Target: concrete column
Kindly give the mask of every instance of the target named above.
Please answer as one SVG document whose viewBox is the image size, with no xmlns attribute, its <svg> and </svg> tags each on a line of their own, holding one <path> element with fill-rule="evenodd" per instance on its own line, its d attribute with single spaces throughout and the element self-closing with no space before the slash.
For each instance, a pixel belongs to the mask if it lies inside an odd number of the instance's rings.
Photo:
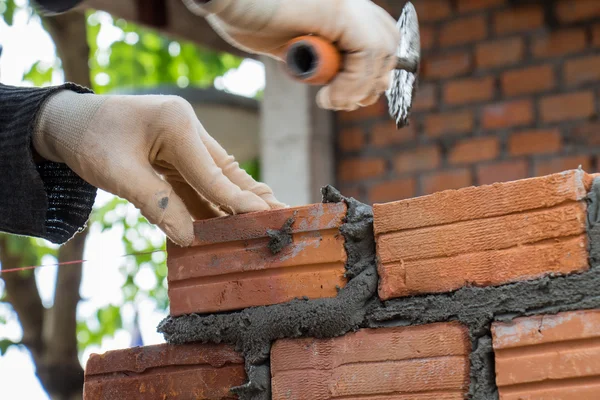
<svg viewBox="0 0 600 400">
<path fill-rule="evenodd" d="M 292 81 L 284 72 L 281 64 L 271 59 L 262 58 L 266 72 L 266 85 L 261 108 L 261 166 L 262 180 L 270 186 L 279 200 L 291 206 L 303 205 L 321 201 L 320 187 L 334 183 L 334 158 L 333 113 L 317 107 L 315 98 L 318 88 Z"/>
</svg>

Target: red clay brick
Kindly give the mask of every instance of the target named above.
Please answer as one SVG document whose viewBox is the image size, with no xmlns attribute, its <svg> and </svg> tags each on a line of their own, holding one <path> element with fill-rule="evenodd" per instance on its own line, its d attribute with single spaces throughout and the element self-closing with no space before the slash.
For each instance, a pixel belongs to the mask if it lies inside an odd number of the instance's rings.
<svg viewBox="0 0 600 400">
<path fill-rule="evenodd" d="M 455 170 L 440 172 L 427 175 L 422 178 L 422 189 L 424 194 L 428 194 L 453 189 L 457 189 L 469 186 L 472 184 L 472 177 L 470 171 L 467 169 L 457 169 Z"/>
<path fill-rule="evenodd" d="M 585 199 L 591 184 L 591 178 L 582 171 L 568 171 L 543 177 L 532 178 L 492 185 L 473 187 L 437 193 L 412 199 L 398 201 L 374 206 L 374 227 L 376 235 L 400 231 L 472 220 L 495 217 L 546 207 L 551 207 L 568 202 L 577 202 Z M 535 193 L 545 193 L 544 198 L 540 197 Z"/>
<path fill-rule="evenodd" d="M 519 101 L 504 102 L 491 105 L 485 106 L 483 110 L 482 121 L 483 128 L 490 130 L 527 125 L 533 122 L 534 117 L 533 112 L 533 103 L 529 100 L 517 100 Z"/>
<path fill-rule="evenodd" d="M 578 52 L 584 50 L 586 47 L 586 35 L 584 29 L 567 29 L 569 30 L 553 31 L 549 32 L 542 36 L 534 37 L 532 44 L 532 53 L 536 58 L 559 57 Z"/>
<path fill-rule="evenodd" d="M 350 129 L 344 129 L 340 131 L 338 138 L 338 143 L 341 150 L 346 151 L 355 151 L 364 148 L 365 144 L 365 136 L 363 130 L 360 128 L 352 128 Z"/>
<path fill-rule="evenodd" d="M 427 22 L 433 21 L 437 21 L 448 17 L 451 13 L 451 6 L 449 0 L 429 0 L 425 1 L 418 1 L 414 3 L 415 8 L 420 21 Z"/>
<path fill-rule="evenodd" d="M 371 145 L 378 147 L 404 143 L 414 140 L 416 137 L 415 122 L 411 119 L 408 126 L 398 129 L 394 121 L 388 121 L 376 124 L 372 130 L 370 140 Z"/>
<path fill-rule="evenodd" d="M 483 78 L 471 78 L 451 81 L 444 86 L 444 102 L 453 105 L 471 103 L 493 99 L 494 93 L 494 77 L 485 77 Z"/>
<path fill-rule="evenodd" d="M 382 175 L 385 171 L 385 161 L 382 159 L 362 159 L 358 159 L 344 160 L 339 164 L 338 179 L 344 182 L 353 181 L 357 181 L 365 179 L 372 178 Z"/>
<path fill-rule="evenodd" d="M 425 111 L 429 110 L 433 108 L 437 105 L 437 85 L 429 83 L 431 84 L 424 84 L 420 86 L 413 99 L 413 104 L 412 111 Z"/>
<path fill-rule="evenodd" d="M 585 83 L 594 83 L 600 79 L 600 56 L 590 56 L 588 57 L 580 58 L 573 60 L 567 61 L 564 66 L 564 75 L 566 84 L 571 85 L 579 85 Z"/>
<path fill-rule="evenodd" d="M 447 134 L 454 134 L 467 133 L 473 130 L 474 124 L 474 119 L 473 112 L 469 110 L 463 110 L 461 111 L 456 111 L 439 114 L 430 114 L 426 116 L 424 124 L 425 128 L 425 135 L 434 138 Z"/>
<path fill-rule="evenodd" d="M 420 27 L 421 50 L 425 51 L 426 50 L 430 50 L 434 45 L 436 38 L 436 31 L 435 27 L 426 25 Z"/>
<path fill-rule="evenodd" d="M 498 6 L 505 4 L 505 0 L 458 0 L 458 12 L 467 12 L 481 10 Z"/>
<path fill-rule="evenodd" d="M 555 14 L 559 21 L 563 23 L 569 23 L 591 19 L 600 16 L 600 3 L 596 0 L 579 0 L 575 1 L 571 0 L 560 0 L 556 3 L 555 10 Z"/>
<path fill-rule="evenodd" d="M 592 27 L 592 45 L 595 47 L 600 47 L 600 24 L 597 24 Z"/>
<path fill-rule="evenodd" d="M 255 306 L 282 303 L 297 297 L 320 298 L 337 296 L 336 286 L 343 287 L 346 281 L 344 277 L 346 257 L 343 238 L 338 232 L 346 213 L 346 207 L 343 203 L 333 204 L 316 204 L 302 207 L 214 218 L 195 222 L 195 238 L 191 247 L 182 248 L 169 242 L 167 259 L 170 308 L 171 315 L 176 315 L 234 310 Z M 291 226 L 292 242 L 275 255 L 268 248 L 269 239 L 267 230 L 280 230 L 291 217 L 294 221 Z"/>
<path fill-rule="evenodd" d="M 500 182 L 507 182 L 528 178 L 528 166 L 526 160 L 511 160 L 509 161 L 505 161 L 489 164 L 479 165 L 477 168 L 477 177 L 479 185 L 487 185 Z"/>
<path fill-rule="evenodd" d="M 542 7 L 537 5 L 533 5 L 529 6 L 522 6 L 509 9 L 505 11 L 497 12 L 494 16 L 494 24 L 496 34 L 503 34 L 533 30 L 537 29 L 543 26 L 544 20 L 544 13 Z"/>
<path fill-rule="evenodd" d="M 499 154 L 499 138 L 491 136 L 489 137 L 477 138 L 464 140 L 455 145 L 451 150 L 449 154 L 448 159 L 451 164 L 463 164 L 495 159 Z"/>
<path fill-rule="evenodd" d="M 340 122 L 349 122 L 358 121 L 366 119 L 375 118 L 384 116 L 388 115 L 388 109 L 387 100 L 383 99 L 384 95 L 381 99 L 372 105 L 364 107 L 361 107 L 356 110 L 348 112 L 342 111 L 336 113 L 337 117 Z"/>
<path fill-rule="evenodd" d="M 458 52 L 458 53 L 438 55 L 427 57 L 423 60 L 422 75 L 424 79 L 436 79 L 447 78 L 465 74 L 470 71 L 472 64 L 471 54 L 464 52 Z"/>
<path fill-rule="evenodd" d="M 547 160 L 541 160 L 535 163 L 535 175 L 540 176 L 553 174 L 562 171 L 576 169 L 580 166 L 585 172 L 592 172 L 592 161 L 590 156 L 582 155 L 578 156 L 557 157 Z"/>
<path fill-rule="evenodd" d="M 516 37 L 518 38 L 513 38 L 481 43 L 477 45 L 475 54 L 476 60 L 476 64 L 478 68 L 487 68 L 504 66 L 517 63 L 523 59 L 525 50 L 524 39 Z"/>
<path fill-rule="evenodd" d="M 400 174 L 412 172 L 431 170 L 439 167 L 441 160 L 440 152 L 438 146 L 430 146 L 426 147 L 422 147 L 401 153 L 395 158 L 395 169 Z"/>
<path fill-rule="evenodd" d="M 558 152 L 561 148 L 561 136 L 559 130 L 532 130 L 528 131 L 520 132 L 511 135 L 508 142 L 508 150 L 513 155 L 518 155 L 553 153 Z"/>
<path fill-rule="evenodd" d="M 589 91 L 584 92 L 580 92 L 557 95 L 543 98 L 540 103 L 541 117 L 544 122 L 556 122 L 576 119 L 590 117 L 595 115 L 595 103 L 594 94 Z"/>
<path fill-rule="evenodd" d="M 212 400 L 237 398 L 229 392 L 231 387 L 242 385 L 246 380 L 243 358 L 230 347 L 223 345 L 200 344 L 172 345 L 163 344 L 110 351 L 103 354 L 91 354 L 86 366 L 83 398 L 87 400 L 142 399 L 154 400 L 165 399 L 201 399 Z"/>
<path fill-rule="evenodd" d="M 408 260 L 403 260 L 381 265 L 378 270 L 380 278 L 379 296 L 384 300 L 394 298 L 426 293 L 446 292 L 458 289 L 464 286 L 495 286 L 517 281 L 535 279 L 552 274 L 566 274 L 587 269 L 588 265 L 587 261 L 588 257 L 586 235 L 581 235 L 575 238 L 557 240 L 547 243 L 522 245 L 500 250 L 490 250 L 471 253 L 464 247 L 465 253 L 443 258 Z M 456 236 L 479 233 L 475 231 L 457 231 Z M 510 234 L 510 229 L 504 228 Z"/>
<path fill-rule="evenodd" d="M 275 341 L 271 351 L 272 400 L 296 399 L 309 399 L 360 398 L 398 400 L 459 400 L 464 398 L 469 386 L 469 356 L 471 349 L 467 328 L 457 323 L 438 323 L 418 326 L 371 329 L 365 329 L 333 339 L 287 339 Z"/>
<path fill-rule="evenodd" d="M 600 146 L 600 122 L 588 122 L 590 123 L 579 124 L 571 130 L 569 137 L 575 141 L 577 145 L 586 146 Z"/>
<path fill-rule="evenodd" d="M 600 310 L 583 310 L 519 318 L 507 323 L 496 322 L 492 324 L 493 347 L 495 351 L 496 382 L 499 388 L 500 400 L 534 399 L 567 399 L 590 400 L 597 399 L 600 392 L 600 384 L 598 378 L 600 374 L 600 349 L 597 344 L 600 337 Z"/>
<path fill-rule="evenodd" d="M 482 40 L 486 38 L 488 31 L 487 23 L 483 16 L 475 16 L 456 19 L 446 23 L 441 28 L 439 35 L 439 41 L 442 46 L 451 46 L 473 42 Z"/>
<path fill-rule="evenodd" d="M 403 179 L 374 184 L 369 191 L 369 199 L 371 203 L 380 203 L 399 200 L 402 199 L 410 198 L 416 195 L 416 183 L 414 178 Z"/>
<path fill-rule="evenodd" d="M 507 96 L 515 96 L 525 94 L 530 94 L 542 92 L 551 89 L 555 87 L 555 76 L 553 68 L 548 65 L 542 65 L 516 70 L 507 71 L 501 75 L 502 87 L 503 93 Z"/>
</svg>

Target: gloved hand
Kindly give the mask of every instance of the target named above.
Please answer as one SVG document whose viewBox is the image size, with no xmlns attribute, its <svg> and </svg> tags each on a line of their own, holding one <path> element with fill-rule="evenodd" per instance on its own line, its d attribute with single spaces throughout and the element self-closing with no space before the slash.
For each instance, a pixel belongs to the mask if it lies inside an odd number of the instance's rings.
<svg viewBox="0 0 600 400">
<path fill-rule="evenodd" d="M 392 17 L 384 10 L 369 0 L 209 0 L 183 0 L 190 10 L 205 17 L 218 34 L 233 45 L 250 53 L 263 54 L 281 60 L 284 47 L 288 41 L 302 35 L 315 34 L 335 43 L 345 55 L 343 61 L 343 68 L 333 81 L 319 91 L 316 103 L 322 108 L 338 110 L 351 110 L 374 103 L 388 87 L 395 64 L 397 50 L 400 39 L 400 34 Z"/>
<path fill-rule="evenodd" d="M 95 186 L 128 200 L 137 207 L 150 222 L 157 225 L 176 243 L 182 246 L 191 245 L 193 238 L 193 219 L 198 220 L 220 215 L 258 211 L 286 207 L 278 202 L 267 185 L 257 182 L 238 166 L 237 162 L 206 132 L 188 102 L 176 96 L 104 96 L 89 94 L 79 94 L 66 90 L 49 98 L 41 109 L 33 134 L 33 148 L 45 159 L 66 164 L 83 179 Z"/>
</svg>

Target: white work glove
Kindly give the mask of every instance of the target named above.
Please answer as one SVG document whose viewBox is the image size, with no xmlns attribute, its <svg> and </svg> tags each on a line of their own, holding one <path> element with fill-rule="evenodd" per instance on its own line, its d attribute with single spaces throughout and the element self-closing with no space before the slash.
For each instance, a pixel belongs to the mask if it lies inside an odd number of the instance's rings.
<svg viewBox="0 0 600 400">
<path fill-rule="evenodd" d="M 317 103 L 321 108 L 347 111 L 375 103 L 388 87 L 396 61 L 396 55 L 400 39 L 400 34 L 392 17 L 384 10 L 369 0 L 211 0 L 207 2 L 200 0 L 183 0 L 191 11 L 206 18 L 216 32 L 231 44 L 249 53 L 262 54 L 281 60 L 284 47 L 289 40 L 308 34 L 313 34 L 324 38 L 335 44 L 344 53 L 342 70 L 329 84 L 321 89 L 317 96 Z"/>
<path fill-rule="evenodd" d="M 238 164 L 205 130 L 188 102 L 178 96 L 102 96 L 90 94 L 79 94 L 66 90 L 49 98 L 43 106 L 32 136 L 34 149 L 45 159 L 66 164 L 83 179 L 93 185 L 130 201 L 150 222 L 159 226 L 171 240 L 182 246 L 189 246 L 194 238 L 192 221 L 227 214 L 244 213 L 286 207 L 275 199 L 271 189 L 267 185 L 257 182 L 243 170 L 239 168 Z"/>
</svg>

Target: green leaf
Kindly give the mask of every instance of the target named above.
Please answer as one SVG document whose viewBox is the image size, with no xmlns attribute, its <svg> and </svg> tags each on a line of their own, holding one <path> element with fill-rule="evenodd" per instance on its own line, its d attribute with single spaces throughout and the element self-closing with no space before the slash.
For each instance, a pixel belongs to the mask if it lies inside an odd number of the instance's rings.
<svg viewBox="0 0 600 400">
<path fill-rule="evenodd" d="M 54 65 L 46 68 L 42 65 L 41 61 L 37 61 L 39 62 L 34 63 L 28 72 L 26 72 L 23 79 L 32 83 L 36 86 L 42 86 L 50 84 L 52 80 L 52 75 L 54 71 Z"/>
<path fill-rule="evenodd" d="M 13 340 L 5 339 L 1 339 L 0 342 L 0 356 L 3 356 L 7 351 L 9 347 L 14 345 L 18 345 L 18 343 L 11 341 Z"/>
<path fill-rule="evenodd" d="M 0 1 L 0 10 L 2 10 L 1 15 L 2 15 L 4 20 L 8 26 L 12 26 L 14 21 L 14 17 L 15 11 L 19 8 L 14 1 L 15 0 L 2 0 L 4 1 Z"/>
</svg>

